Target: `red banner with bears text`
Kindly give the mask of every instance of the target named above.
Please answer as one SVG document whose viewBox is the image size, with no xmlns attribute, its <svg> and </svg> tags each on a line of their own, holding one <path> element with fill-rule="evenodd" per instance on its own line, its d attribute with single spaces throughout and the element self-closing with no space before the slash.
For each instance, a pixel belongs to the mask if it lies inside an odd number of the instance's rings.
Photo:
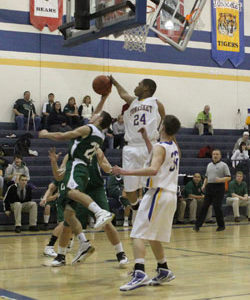
<svg viewBox="0 0 250 300">
<path fill-rule="evenodd" d="M 55 30 L 62 24 L 63 8 L 63 0 L 30 0 L 30 21 L 32 25 L 41 31 L 43 30 L 43 29 L 46 25 L 49 27 L 50 31 L 54 31 Z"/>
</svg>

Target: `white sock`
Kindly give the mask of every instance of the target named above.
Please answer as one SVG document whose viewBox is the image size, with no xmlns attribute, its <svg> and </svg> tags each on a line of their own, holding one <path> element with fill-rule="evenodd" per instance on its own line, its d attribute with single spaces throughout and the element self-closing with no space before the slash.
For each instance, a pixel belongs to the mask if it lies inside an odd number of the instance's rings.
<svg viewBox="0 0 250 300">
<path fill-rule="evenodd" d="M 87 241 L 85 234 L 82 232 L 78 234 L 77 237 L 80 243 L 88 242 Z"/>
<path fill-rule="evenodd" d="M 124 221 L 128 222 L 128 217 L 126 215 L 124 218 Z"/>
<path fill-rule="evenodd" d="M 89 210 L 95 214 L 101 211 L 102 210 L 95 202 L 91 202 L 91 203 L 88 207 Z"/>
<path fill-rule="evenodd" d="M 136 263 L 141 264 L 145 264 L 145 259 L 143 258 L 137 258 L 139 259 L 135 259 L 135 264 L 138 264 Z"/>
<path fill-rule="evenodd" d="M 122 252 L 124 252 L 123 247 L 121 242 L 116 245 L 114 245 L 114 246 L 116 253 L 116 254 Z"/>
<path fill-rule="evenodd" d="M 49 221 L 50 215 L 44 215 L 44 223 L 48 223 Z"/>
<path fill-rule="evenodd" d="M 58 246 L 58 254 L 66 255 L 66 247 L 62 247 Z"/>
<path fill-rule="evenodd" d="M 166 263 L 166 258 L 164 257 L 163 259 L 159 260 L 156 261 L 160 264 L 162 264 Z"/>
</svg>

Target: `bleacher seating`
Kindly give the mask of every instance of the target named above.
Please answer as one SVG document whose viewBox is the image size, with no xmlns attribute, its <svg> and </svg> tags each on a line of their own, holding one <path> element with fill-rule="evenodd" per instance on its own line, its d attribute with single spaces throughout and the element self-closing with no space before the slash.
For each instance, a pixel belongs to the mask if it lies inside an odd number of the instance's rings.
<svg viewBox="0 0 250 300">
<path fill-rule="evenodd" d="M 200 172 L 203 176 L 205 173 L 206 167 L 210 159 L 204 158 L 205 159 L 198 158 L 199 149 L 205 146 L 209 145 L 214 148 L 218 148 L 222 150 L 222 156 L 224 161 L 228 153 L 230 156 L 235 142 L 242 134 L 242 130 L 237 130 L 215 129 L 213 136 L 198 136 L 194 128 L 182 128 L 177 136 L 177 140 L 180 146 L 182 154 L 180 165 L 180 174 L 192 174 L 195 172 Z M 37 203 L 39 202 L 41 197 L 45 191 L 47 186 L 52 181 L 52 174 L 48 157 L 48 151 L 50 147 L 56 147 L 58 152 L 62 152 L 63 156 L 67 151 L 67 142 L 56 142 L 48 140 L 39 140 L 36 132 L 30 131 L 30 132 L 34 137 L 31 141 L 31 149 L 37 151 L 39 155 L 38 157 L 24 157 L 25 162 L 29 168 L 31 177 L 31 182 L 38 188 L 33 191 L 34 199 Z M 14 123 L 0 123 L 0 145 L 4 144 L 13 145 L 19 136 L 25 133 L 25 131 L 16 131 Z M 121 149 L 107 149 L 105 154 L 113 166 L 116 164 L 121 166 Z M 0 200 L 0 226 L 6 224 L 14 223 L 14 219 L 6 217 L 3 211 L 2 204 Z M 39 207 L 38 222 L 42 224 L 43 208 Z M 16 133 L 17 138 L 6 138 L 6 135 Z M 11 164 L 13 157 L 5 157 Z"/>
</svg>

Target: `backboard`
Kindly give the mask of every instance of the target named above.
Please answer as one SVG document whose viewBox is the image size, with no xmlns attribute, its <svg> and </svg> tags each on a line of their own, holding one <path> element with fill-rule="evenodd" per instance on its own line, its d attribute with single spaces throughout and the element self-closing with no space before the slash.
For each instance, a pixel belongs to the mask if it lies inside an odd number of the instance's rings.
<svg viewBox="0 0 250 300">
<path fill-rule="evenodd" d="M 146 24 L 146 4 L 147 0 L 133 0 L 129 1 L 119 0 L 66 0 L 66 23 L 59 27 L 59 30 L 63 33 L 65 41 L 64 42 L 64 46 L 73 46 L 112 34 L 118 34 L 124 30 L 136 26 Z"/>
<path fill-rule="evenodd" d="M 149 23 L 149 28 L 157 34 L 159 38 L 175 47 L 177 49 L 183 52 L 186 48 L 196 24 L 199 18 L 203 8 L 206 3 L 206 0 L 160 0 L 155 12 Z"/>
<path fill-rule="evenodd" d="M 66 0 L 67 6 L 66 23 L 58 28 L 64 34 L 64 46 L 73 46 L 106 36 L 112 34 L 116 37 L 124 33 L 125 37 L 125 49 L 140 51 L 146 51 L 146 40 L 149 30 L 155 32 L 161 40 L 170 44 L 177 49 L 182 51 L 186 48 L 202 10 L 207 0 L 132 0 L 128 1 L 124 0 Z M 139 47 L 134 47 L 136 42 Z M 143 47 L 140 47 L 142 43 Z"/>
</svg>

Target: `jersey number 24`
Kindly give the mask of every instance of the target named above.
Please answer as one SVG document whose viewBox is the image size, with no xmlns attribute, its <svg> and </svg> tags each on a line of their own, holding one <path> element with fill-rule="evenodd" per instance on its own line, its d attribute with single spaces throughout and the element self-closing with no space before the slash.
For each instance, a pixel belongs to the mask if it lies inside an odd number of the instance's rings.
<svg viewBox="0 0 250 300">
<path fill-rule="evenodd" d="M 139 114 L 135 114 L 134 117 L 134 126 L 136 126 L 140 125 L 141 122 L 143 125 L 146 125 L 146 118 L 145 113 L 140 116 Z"/>
</svg>

